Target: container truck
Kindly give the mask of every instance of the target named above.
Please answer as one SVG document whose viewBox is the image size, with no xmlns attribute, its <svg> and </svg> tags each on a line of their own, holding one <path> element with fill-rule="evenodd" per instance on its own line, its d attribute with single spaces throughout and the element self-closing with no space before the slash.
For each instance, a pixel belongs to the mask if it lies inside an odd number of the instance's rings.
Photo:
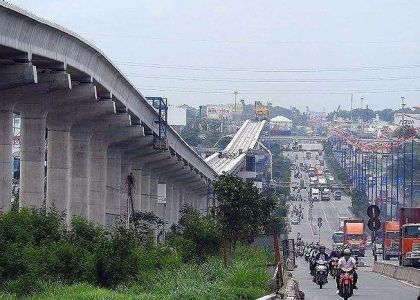
<svg viewBox="0 0 420 300">
<path fill-rule="evenodd" d="M 365 256 L 366 245 L 366 241 L 367 237 L 365 233 L 365 225 L 363 220 L 344 220 L 344 246 L 348 246 L 352 253 L 359 256 Z"/>
<path fill-rule="evenodd" d="M 388 260 L 392 257 L 399 257 L 400 253 L 400 235 L 399 230 L 400 232 L 399 222 L 397 221 L 385 221 L 383 224 L 383 247 L 382 245 L 383 253 L 383 260 Z"/>
<path fill-rule="evenodd" d="M 399 216 L 400 238 L 400 249 L 399 264 L 403 266 L 409 266 L 420 267 L 420 207 L 414 208 L 404 207 L 406 208 L 400 208 Z"/>
</svg>

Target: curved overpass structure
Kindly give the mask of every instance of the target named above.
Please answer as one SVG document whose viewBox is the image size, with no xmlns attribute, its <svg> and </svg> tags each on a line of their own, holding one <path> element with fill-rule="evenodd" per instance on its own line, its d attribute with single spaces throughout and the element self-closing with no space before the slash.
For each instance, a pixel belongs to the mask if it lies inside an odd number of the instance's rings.
<svg viewBox="0 0 420 300">
<path fill-rule="evenodd" d="M 57 25 L 42 19 L 4 2 L 0 2 L 0 122 L 2 129 L 0 136 L 0 157 L 1 161 L 0 186 L 0 211 L 10 210 L 11 175 L 12 116 L 14 112 L 21 114 L 21 143 L 20 202 L 21 206 L 40 207 L 46 194 L 46 204 L 66 213 L 69 218 L 73 215 L 84 216 L 100 224 L 110 223 L 111 219 L 127 212 L 127 196 L 124 191 L 125 179 L 130 172 L 134 175 L 136 188 L 133 208 L 156 212 L 170 223 L 177 221 L 179 205 L 188 202 L 197 208 L 205 209 L 208 187 L 217 175 L 182 139 L 170 126 L 166 126 L 166 139 L 162 147 L 159 138 L 158 114 L 145 98 L 102 52 L 75 34 Z M 166 203 L 163 211 L 157 200 L 158 184 L 166 184 Z M 46 173 L 47 187 L 44 192 L 44 179 Z M 47 156 L 47 166 L 45 171 L 45 156 Z"/>
<path fill-rule="evenodd" d="M 222 152 L 217 152 L 206 158 L 206 162 L 215 170 L 218 175 L 221 175 L 223 172 L 233 174 L 238 173 L 245 164 L 245 158 L 248 151 L 254 149 L 254 148 L 258 142 L 261 133 L 266 121 L 262 121 L 254 122 L 250 120 L 246 120 L 230 142 Z"/>
</svg>

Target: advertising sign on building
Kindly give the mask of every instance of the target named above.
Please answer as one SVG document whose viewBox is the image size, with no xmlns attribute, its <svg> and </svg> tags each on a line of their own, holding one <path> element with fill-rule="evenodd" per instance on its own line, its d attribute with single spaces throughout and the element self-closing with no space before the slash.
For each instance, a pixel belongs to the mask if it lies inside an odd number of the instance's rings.
<svg viewBox="0 0 420 300">
<path fill-rule="evenodd" d="M 394 116 L 394 124 L 402 126 L 408 126 L 416 128 L 420 128 L 420 114 L 409 114 L 405 113 L 403 118 L 403 114 L 401 113 L 395 113 Z"/>
<path fill-rule="evenodd" d="M 206 110 L 207 114 L 207 118 L 214 119 L 226 119 L 231 118 L 233 111 L 231 106 L 207 106 Z"/>
</svg>

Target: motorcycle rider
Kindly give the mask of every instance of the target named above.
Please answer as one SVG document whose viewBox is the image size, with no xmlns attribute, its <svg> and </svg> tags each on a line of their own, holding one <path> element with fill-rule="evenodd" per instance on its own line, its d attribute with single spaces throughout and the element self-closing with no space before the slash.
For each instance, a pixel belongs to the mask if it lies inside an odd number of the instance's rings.
<svg viewBox="0 0 420 300">
<path fill-rule="evenodd" d="M 319 245 L 317 242 L 317 245 L 315 245 L 310 254 L 310 258 L 309 262 L 310 272 L 309 272 L 313 277 L 313 274 L 316 262 L 316 258 L 319 252 Z"/>
<path fill-rule="evenodd" d="M 357 268 L 356 264 L 356 260 L 351 256 L 351 250 L 347 248 L 343 250 L 343 254 L 344 256 L 339 259 L 338 263 L 338 267 L 340 271 L 340 275 L 343 272 L 342 269 L 352 269 L 353 277 L 353 289 L 358 289 L 357 284 L 356 286 L 358 277 L 356 270 Z M 336 280 L 337 290 L 337 294 L 339 294 L 340 282 L 340 276 L 337 276 Z"/>
<path fill-rule="evenodd" d="M 321 259 L 328 262 L 329 258 L 328 254 L 325 253 L 325 247 L 324 245 L 320 245 L 319 248 L 319 252 L 315 257 L 315 259 L 316 261 Z"/>
<path fill-rule="evenodd" d="M 325 247 L 324 245 L 320 245 L 319 247 L 319 251 L 314 258 L 314 262 L 313 262 L 311 271 L 311 275 L 314 276 L 314 272 L 316 264 L 317 261 L 319 260 L 328 261 L 329 259 L 329 257 L 327 253 L 325 253 Z M 314 280 L 315 282 L 315 277 Z M 328 270 L 327 271 L 328 273 Z"/>
</svg>

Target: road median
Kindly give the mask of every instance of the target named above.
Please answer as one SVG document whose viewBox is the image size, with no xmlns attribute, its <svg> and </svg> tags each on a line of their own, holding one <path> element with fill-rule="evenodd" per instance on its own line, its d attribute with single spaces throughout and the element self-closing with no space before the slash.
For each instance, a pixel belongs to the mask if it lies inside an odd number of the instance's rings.
<svg viewBox="0 0 420 300">
<path fill-rule="evenodd" d="M 420 270 L 415 268 L 409 267 L 405 267 L 397 266 L 385 263 L 375 262 L 373 268 L 372 266 L 372 271 L 379 274 L 398 280 L 404 281 L 409 283 L 417 287 L 420 287 Z"/>
</svg>

